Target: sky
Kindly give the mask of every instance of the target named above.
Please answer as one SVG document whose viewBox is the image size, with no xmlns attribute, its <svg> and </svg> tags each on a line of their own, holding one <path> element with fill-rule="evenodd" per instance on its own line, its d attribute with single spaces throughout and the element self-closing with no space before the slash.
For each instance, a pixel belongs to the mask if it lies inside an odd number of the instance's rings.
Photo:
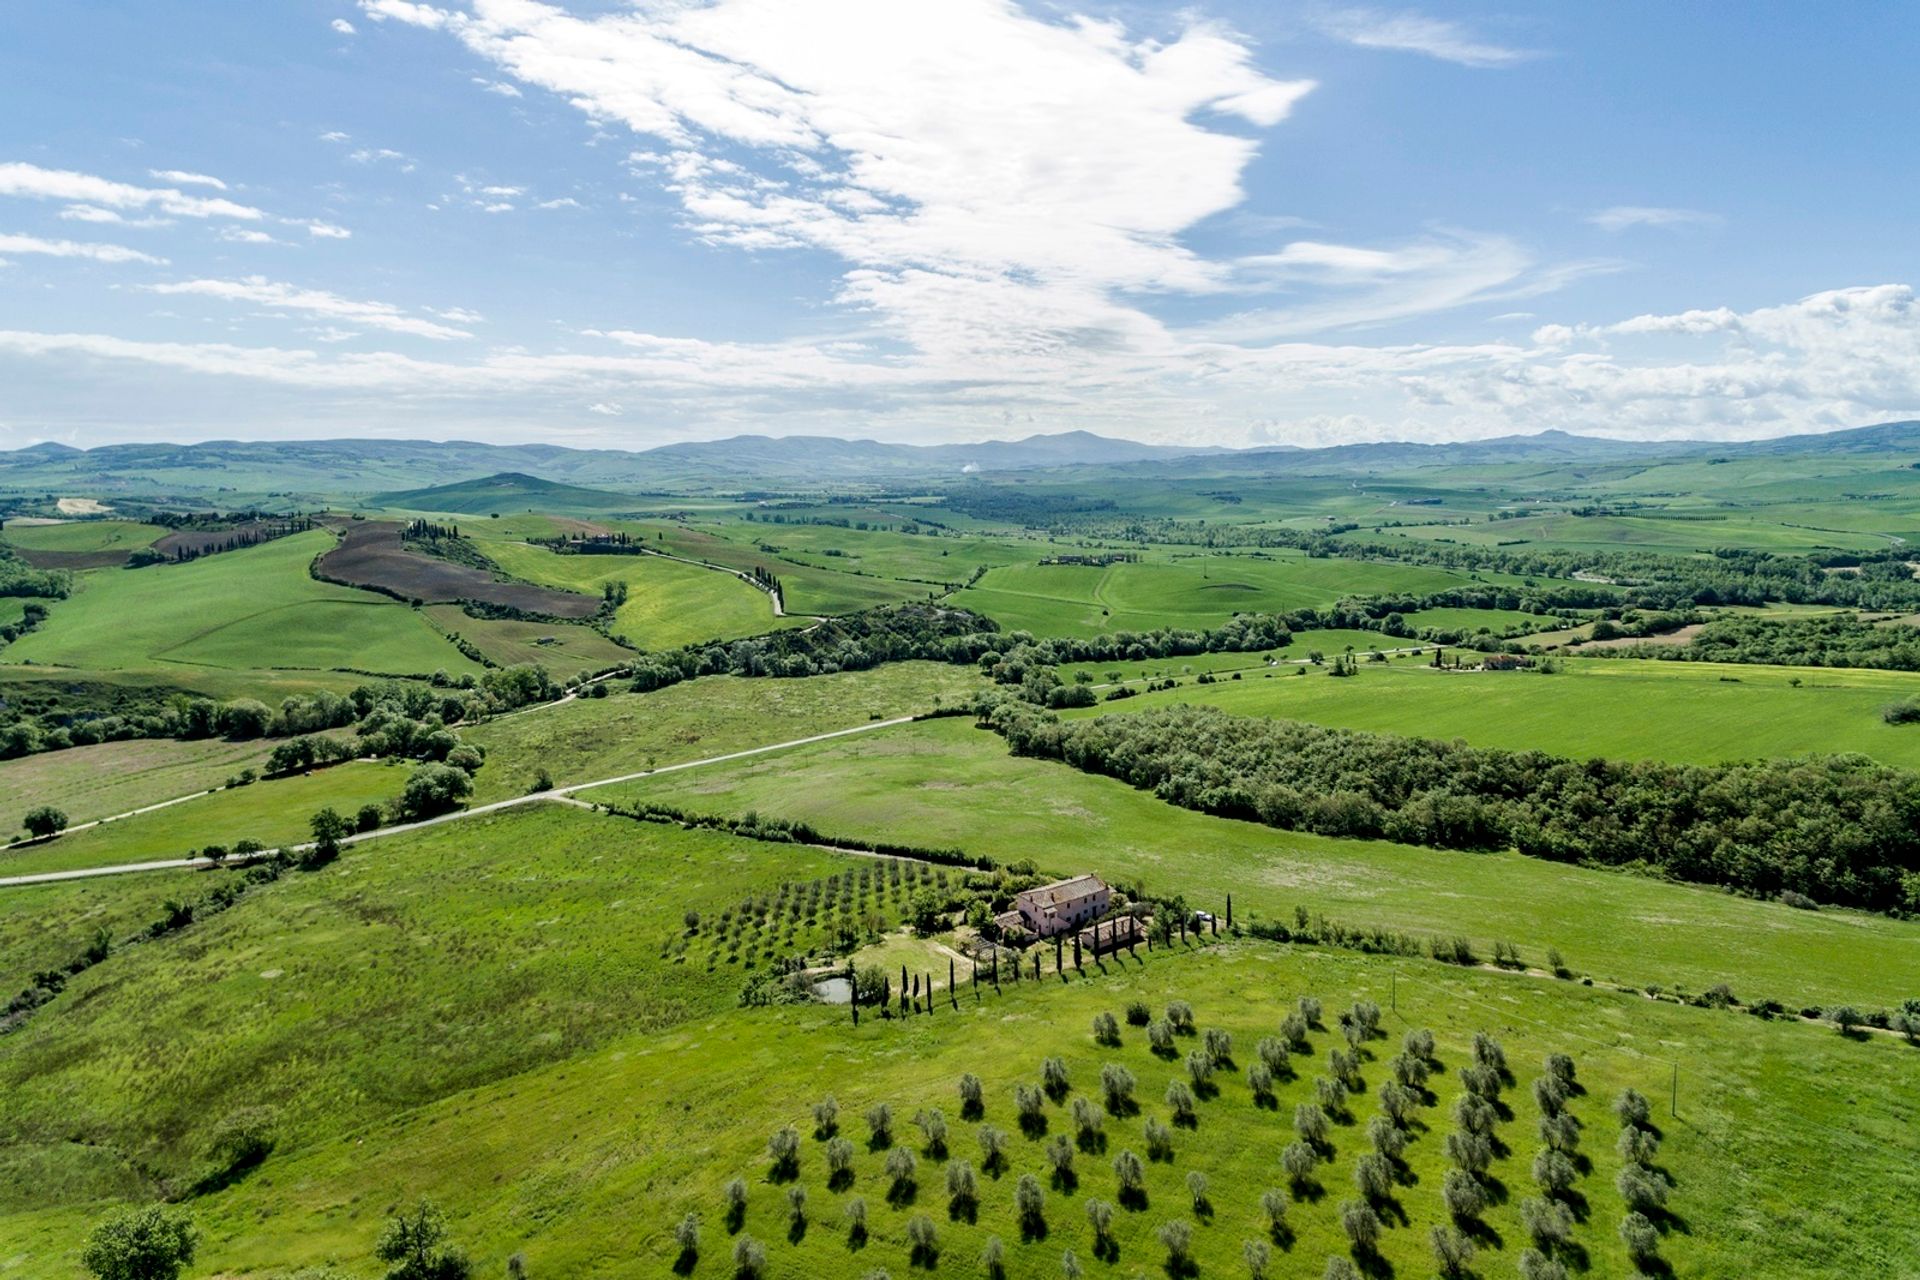
<svg viewBox="0 0 1920 1280">
<path fill-rule="evenodd" d="M 0 17 L 0 445 L 374 436 L 631 447 L 748 433 L 948 442 L 1081 430 L 1156 442 L 1239 446 L 1475 438 L 1553 429 L 1623 438 L 1746 439 L 1920 417 L 1920 134 L 1905 83 L 1920 52 L 1920 8 L 1905 4 L 1558 4 L 1037 3 L 1033 0 L 11 0 Z"/>
</svg>

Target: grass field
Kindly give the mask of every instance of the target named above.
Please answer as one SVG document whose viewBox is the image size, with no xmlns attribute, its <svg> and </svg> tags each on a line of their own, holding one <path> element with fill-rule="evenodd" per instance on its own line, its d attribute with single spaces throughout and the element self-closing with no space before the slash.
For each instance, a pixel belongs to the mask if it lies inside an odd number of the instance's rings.
<svg viewBox="0 0 1920 1280">
<path fill-rule="evenodd" d="M 1686 554 L 1733 547 L 1793 554 L 1829 550 L 1871 550 L 1885 547 L 1886 537 L 1851 530 L 1796 527 L 1778 520 L 1735 513 L 1688 519 L 1647 515 L 1597 516 L 1549 515 L 1489 521 L 1470 525 L 1411 526 L 1382 529 L 1381 534 L 1485 546 L 1514 545 L 1590 550 L 1641 550 Z"/>
<path fill-rule="evenodd" d="M 1242 679 L 1145 695 L 1097 709 L 1124 712 L 1177 702 L 1217 706 L 1235 713 L 1297 719 L 1341 727 L 1588 758 L 1597 756 L 1699 763 L 1857 751 L 1901 767 L 1920 767 L 1920 735 L 1882 720 L 1880 708 L 1920 692 L 1920 674 L 1607 659 L 1564 659 L 1559 674 L 1433 671 L 1418 657 L 1383 664 L 1361 661 L 1352 678 L 1332 679 L 1317 670 L 1304 677 L 1247 673 Z"/>
<path fill-rule="evenodd" d="M 19 813 L 0 808 L 0 833 L 18 829 L 18 819 L 27 807 L 49 803 L 65 812 L 72 822 L 89 821 L 218 786 L 245 767 L 260 769 L 276 743 L 270 741 L 230 742 L 223 739 L 194 740 L 134 740 L 99 744 L 0 761 L 0 795 L 8 796 Z"/>
<path fill-rule="evenodd" d="M 1405 1029 L 1432 1027 L 1443 1071 L 1417 1117 L 1380 1254 L 1396 1275 L 1425 1275 L 1457 1067 L 1475 1030 L 1498 1037 L 1516 1078 L 1492 1176 L 1505 1198 L 1487 1211 L 1480 1275 L 1506 1275 L 1521 1246 L 1536 1109 L 1525 1091 L 1546 1052 L 1572 1053 L 1585 1092 L 1571 1101 L 1591 1163 L 1576 1183 L 1586 1215 L 1573 1231 L 1594 1277 L 1630 1275 L 1617 1238 L 1610 1098 L 1629 1085 L 1663 1101 L 1672 1063 L 1681 1063 L 1678 1116 L 1660 1110 L 1661 1163 L 1675 1182 L 1663 1251 L 1680 1275 L 1703 1277 L 1901 1275 L 1916 1259 L 1903 1219 L 1912 1051 L 1900 1045 L 1505 975 L 1249 943 L 1167 950 L 940 1006 L 933 1015 L 849 1025 L 844 1009 L 725 1009 L 726 983 L 660 958 L 655 944 L 678 930 L 679 904 L 716 905 L 747 887 L 846 865 L 828 857 L 549 811 L 491 820 L 485 841 L 422 835 L 389 856 L 353 850 L 334 871 L 292 879 L 184 936 L 117 956 L 80 981 L 87 1017 L 53 1005 L 0 1047 L 11 1167 L 37 1176 L 7 1183 L 0 1274 L 73 1277 L 85 1195 L 137 1194 L 142 1178 L 172 1171 L 230 1109 L 272 1107 L 280 1144 L 250 1179 L 188 1202 L 207 1233 L 198 1268 L 247 1280 L 326 1260 L 363 1272 L 384 1213 L 423 1194 L 441 1203 L 482 1276 L 523 1252 L 529 1273 L 597 1279 L 666 1272 L 675 1257 L 669 1228 L 689 1210 L 703 1221 L 695 1277 L 732 1275 L 720 1184 L 738 1172 L 749 1184 L 743 1232 L 762 1242 L 780 1280 L 910 1272 L 905 1224 L 920 1212 L 936 1222 L 939 1274 L 971 1275 L 989 1233 L 1005 1243 L 1009 1275 L 1052 1275 L 1069 1247 L 1094 1277 L 1157 1273 L 1161 1223 L 1189 1220 L 1199 1276 L 1242 1275 L 1241 1241 L 1261 1235 L 1258 1193 L 1285 1183 L 1276 1158 L 1336 1036 L 1318 1028 L 1272 1110 L 1256 1106 L 1244 1078 L 1255 1045 L 1302 994 L 1320 997 L 1331 1015 L 1362 997 L 1390 1010 L 1361 1073 L 1371 1089 Z M 1145 1203 L 1115 1214 L 1116 1258 L 1095 1259 L 1083 1205 L 1117 1197 L 1109 1162 L 1122 1147 L 1145 1154 L 1142 1121 L 1167 1116 L 1162 1089 L 1185 1068 L 1151 1055 L 1137 1027 L 1104 1049 L 1086 1031 L 1093 1013 L 1188 999 L 1201 1026 L 1230 1032 L 1236 1061 L 1173 1139 L 1171 1161 L 1146 1162 Z M 1122 1064 L 1136 1077 L 1139 1114 L 1105 1117 L 1104 1148 L 1076 1156 L 1074 1183 L 1046 1187 L 1042 1230 L 1023 1240 L 1011 1206 L 1020 1174 L 1044 1174 L 1042 1134 L 1020 1132 L 1011 1096 L 1049 1054 L 1064 1060 L 1071 1095 L 1094 1095 L 1101 1066 Z M 1315 1194 L 1289 1196 L 1289 1239 L 1275 1251 L 1274 1275 L 1312 1275 L 1345 1247 L 1336 1220 L 1375 1100 L 1361 1095 L 1333 1131 Z M 1010 1134 L 1006 1172 L 983 1176 L 974 1219 L 948 1216 L 943 1165 L 979 1155 L 953 1085 L 968 1070 L 985 1080 L 985 1120 Z M 859 1115 L 882 1100 L 894 1108 L 897 1142 L 919 1155 L 915 1195 L 894 1204 Z M 806 1109 L 830 1092 L 856 1148 L 851 1187 L 830 1187 Z M 797 1181 L 809 1191 L 805 1227 L 789 1234 L 784 1184 L 770 1180 L 763 1146 L 784 1123 L 802 1128 Z M 947 1112 L 950 1154 L 929 1153 L 907 1118 L 929 1105 Z M 867 1201 L 870 1234 L 850 1250 L 841 1210 L 854 1195 Z M 1185 1179 L 1207 1174 L 1210 1213 L 1191 1211 Z M 1063 1101 L 1043 1106 L 1046 1133 L 1072 1132 Z M 519 875 L 498 874 L 507 849 Z"/>
<path fill-rule="evenodd" d="M 488 751 L 488 764 L 476 777 L 476 802 L 522 793 L 538 769 L 546 768 L 556 783 L 567 785 L 736 751 L 968 702 L 982 681 L 970 668 L 931 663 L 901 663 L 873 670 L 799 679 L 702 678 L 646 694 L 623 693 L 510 715 L 462 734 Z"/>
<path fill-rule="evenodd" d="M 1038 635 L 1092 635 L 1104 632 L 1218 625 L 1239 612 L 1272 612 L 1329 605 L 1343 596 L 1387 592 L 1432 592 L 1463 584 L 1467 579 L 1444 570 L 1273 553 L 1272 557 L 1218 556 L 1097 566 L 1027 564 L 989 570 L 979 583 L 953 595 L 953 602 L 991 616 L 1007 629 L 1029 630 Z"/>
<path fill-rule="evenodd" d="M 647 522 L 610 524 L 642 538 L 672 555 L 746 571 L 762 566 L 776 573 L 784 587 L 784 607 L 792 614 L 834 615 L 925 597 L 933 587 L 869 573 L 856 573 L 788 561 L 760 549 L 761 542 L 779 543 L 789 529 L 731 522 L 701 525 Z M 854 545 L 860 533 L 835 530 L 845 545 Z"/>
<path fill-rule="evenodd" d="M 484 549 L 507 573 L 547 585 L 598 595 L 606 582 L 627 582 L 630 596 L 616 614 L 610 631 L 645 649 L 667 649 L 690 643 L 760 634 L 776 629 L 784 620 L 775 618 L 769 596 L 733 575 L 656 556 L 564 555 L 523 543 L 487 542 Z"/>
<path fill-rule="evenodd" d="M 109 670 L 190 668 L 350 670 L 386 674 L 428 674 L 439 668 L 454 673 L 481 671 L 409 608 L 383 596 L 315 581 L 306 570 L 315 554 L 333 544 L 332 534 L 316 529 L 249 548 L 176 565 L 91 571 L 83 576 L 73 597 L 53 604 L 47 623 L 0 652 L 6 663 L 36 663 Z"/>
<path fill-rule="evenodd" d="M 529 663 L 547 668 L 564 679 L 582 671 L 595 671 L 631 660 L 633 654 L 586 625 L 534 622 L 517 619 L 485 619 L 470 617 L 458 605 L 438 605 L 426 607 L 424 613 L 444 634 L 459 636 L 474 644 L 489 660 L 501 666 Z"/>
<path fill-rule="evenodd" d="M 1112 779 L 1086 774 L 1063 764 L 1011 757 L 998 737 L 963 719 L 944 719 L 583 793 L 583 799 L 653 800 L 696 812 L 803 818 L 828 835 L 955 846 L 1007 862 L 1030 857 L 1060 875 L 1095 869 L 1219 908 L 1232 893 L 1237 911 L 1288 919 L 1297 904 L 1349 924 L 1472 937 L 1484 953 L 1497 938 L 1512 941 L 1536 964 L 1555 946 L 1577 970 L 1625 982 L 1679 984 L 1694 992 L 1728 980 L 1741 995 L 1820 1004 L 1849 1000 L 1886 1006 L 1914 994 L 1920 983 L 1920 923 L 1834 910 L 1804 912 L 1699 888 L 1507 855 L 1461 853 L 1287 832 L 1178 809 Z"/>
<path fill-rule="evenodd" d="M 125 553 L 148 546 L 169 532 L 166 527 L 125 520 L 87 520 L 38 525 L 9 525 L 0 531 L 0 540 L 22 549 L 75 553 L 118 551 Z"/>
<path fill-rule="evenodd" d="M 253 838 L 270 847 L 308 840 L 308 820 L 321 808 L 330 806 L 351 818 L 362 805 L 382 803 L 397 796 L 406 781 L 404 765 L 353 761 L 314 772 L 223 790 L 159 810 L 109 822 L 47 841 L 0 851 L 0 875 L 16 875 L 180 857 L 213 843 L 230 847 L 240 839 Z"/>
</svg>

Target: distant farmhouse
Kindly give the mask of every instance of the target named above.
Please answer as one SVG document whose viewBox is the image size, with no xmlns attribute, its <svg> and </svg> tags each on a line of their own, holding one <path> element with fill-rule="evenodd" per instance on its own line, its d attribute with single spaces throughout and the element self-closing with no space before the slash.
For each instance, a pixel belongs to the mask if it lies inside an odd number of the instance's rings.
<svg viewBox="0 0 1920 1280">
<path fill-rule="evenodd" d="M 1019 928 L 1041 939 L 1071 932 L 1105 914 L 1110 904 L 1111 890 L 1098 876 L 1081 875 L 1024 891 L 1015 896 L 1013 909 L 997 917 L 995 922 L 1004 930 Z"/>
</svg>

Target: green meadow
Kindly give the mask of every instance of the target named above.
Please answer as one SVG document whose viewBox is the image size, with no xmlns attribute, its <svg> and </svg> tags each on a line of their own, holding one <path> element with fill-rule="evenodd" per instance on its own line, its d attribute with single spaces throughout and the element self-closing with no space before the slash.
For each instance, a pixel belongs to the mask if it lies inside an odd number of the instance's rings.
<svg viewBox="0 0 1920 1280">
<path fill-rule="evenodd" d="M 22 812 L 33 805 L 51 804 L 63 811 L 73 823 L 89 821 L 217 787 L 245 768 L 262 769 L 275 743 L 271 741 L 234 742 L 213 738 L 196 740 L 144 739 L 94 744 L 0 761 L 0 790 L 20 812 L 0 808 L 0 832 L 15 830 Z"/>
<path fill-rule="evenodd" d="M 1095 869 L 1219 911 L 1231 893 L 1237 913 L 1287 920 L 1297 905 L 1352 925 L 1471 937 L 1484 955 L 1496 940 L 1511 941 L 1536 965 L 1555 947 L 1575 969 L 1599 978 L 1701 991 L 1724 980 L 1744 997 L 1822 1004 L 1849 1000 L 1886 1006 L 1913 995 L 1920 969 L 1920 923 L 1839 910 L 1799 911 L 1710 889 L 1502 854 L 1473 854 L 1283 831 L 1179 809 L 1120 782 L 1056 763 L 1009 756 L 998 736 L 953 717 L 584 792 L 587 800 L 654 801 L 698 813 L 803 819 L 827 835 L 956 847 L 1007 862 L 1030 857 L 1059 874 Z"/>
<path fill-rule="evenodd" d="M 469 616 L 457 605 L 432 605 L 423 611 L 436 627 L 449 637 L 456 635 L 473 644 L 492 662 L 502 667 L 528 663 L 544 667 L 563 680 L 583 671 L 596 671 L 631 660 L 633 654 L 589 626 L 528 621 L 521 619 L 482 619 Z"/>
<path fill-rule="evenodd" d="M 0 661 L 110 670 L 183 668 L 337 670 L 396 675 L 481 672 L 411 608 L 381 595 L 316 581 L 307 574 L 310 561 L 334 542 L 330 532 L 315 530 L 244 549 L 200 558 L 185 564 L 87 571 L 71 598 L 53 603 L 47 622 L 0 652 Z"/>
<path fill-rule="evenodd" d="M 656 556 L 598 555 L 564 555 L 524 543 L 486 542 L 485 551 L 510 575 L 537 583 L 597 595 L 606 583 L 625 582 L 629 592 L 627 602 L 618 609 L 609 630 L 643 649 L 665 649 L 698 642 L 764 633 L 779 626 L 768 595 L 733 575 Z"/>
<path fill-rule="evenodd" d="M 305 774 L 229 788 L 146 813 L 116 819 L 88 829 L 0 851 L 0 875 L 9 876 L 182 857 L 212 844 L 230 848 L 241 839 L 255 839 L 270 847 L 307 840 L 310 815 L 329 805 L 350 818 L 363 806 L 383 804 L 399 795 L 407 776 L 403 765 L 378 762 L 351 761 Z"/>
<path fill-rule="evenodd" d="M 1177 945 L 976 994 L 970 984 L 918 1015 L 851 1022 L 834 1007 L 732 1008 L 742 974 L 676 954 L 686 908 L 704 913 L 789 881 L 853 870 L 859 859 L 542 807 L 347 852 L 334 867 L 286 878 L 178 935 L 112 955 L 0 1044 L 8 1179 L 0 1184 L 0 1275 L 78 1277 L 77 1243 L 98 1205 L 192 1182 L 214 1130 L 235 1111 L 269 1117 L 277 1140 L 264 1165 L 222 1189 L 184 1197 L 206 1234 L 197 1269 L 245 1280 L 328 1262 L 362 1274 L 389 1209 L 430 1195 L 483 1276 L 520 1253 L 530 1274 L 599 1278 L 662 1273 L 676 1262 L 671 1227 L 690 1211 L 701 1223 L 692 1276 L 729 1277 L 738 1234 L 763 1243 L 770 1277 L 910 1275 L 907 1223 L 923 1213 L 935 1224 L 933 1274 L 972 1275 L 989 1235 L 1001 1238 L 1010 1275 L 1052 1274 L 1070 1247 L 1089 1275 L 1126 1277 L 1160 1270 L 1162 1224 L 1188 1221 L 1199 1275 L 1240 1275 L 1243 1241 L 1266 1237 L 1259 1193 L 1288 1186 L 1277 1160 L 1337 1038 L 1333 1015 L 1364 998 L 1385 1014 L 1313 1182 L 1287 1192 L 1287 1231 L 1272 1247 L 1275 1274 L 1314 1274 L 1347 1248 L 1338 1225 L 1387 1061 L 1408 1029 L 1433 1029 L 1439 1066 L 1387 1202 L 1379 1257 L 1398 1274 L 1424 1274 L 1428 1227 L 1441 1223 L 1442 1143 L 1473 1033 L 1498 1038 L 1512 1072 L 1477 1271 L 1504 1275 L 1520 1251 L 1537 1112 L 1527 1087 L 1548 1052 L 1570 1053 L 1583 1091 L 1569 1105 L 1584 1127 L 1573 1240 L 1593 1277 L 1631 1274 L 1618 1239 L 1611 1098 L 1629 1086 L 1659 1101 L 1660 1164 L 1674 1184 L 1660 1249 L 1681 1275 L 1714 1277 L 1900 1274 L 1917 1260 L 1903 1218 L 1912 1050 L 1902 1045 L 1521 976 L 1251 942 Z M 1228 1033 L 1232 1054 L 1188 1124 L 1172 1125 L 1168 1160 L 1147 1160 L 1144 1123 L 1172 1119 L 1164 1092 L 1187 1068 L 1152 1054 L 1140 1029 L 1123 1023 L 1119 1045 L 1096 1045 L 1089 1022 L 1134 1002 L 1190 1001 L 1199 1027 Z M 1045 1140 L 1072 1131 L 1070 1099 L 1099 1096 L 1099 1072 L 1111 1063 L 1134 1076 L 1136 1106 L 1106 1116 L 1066 1182 L 1048 1178 Z M 1305 994 L 1327 1011 L 1267 1107 L 1246 1084 L 1255 1046 Z M 952 1213 L 944 1180 L 952 1161 L 979 1164 L 980 1125 L 1007 1134 L 1005 1169 L 978 1173 L 975 1205 Z M 883 1101 L 895 1115 L 891 1143 L 916 1155 L 911 1192 L 895 1194 L 860 1116 Z M 831 1182 L 808 1108 L 830 1094 L 854 1148 L 850 1183 Z M 1060 1057 L 1067 1087 L 1026 1130 L 1015 1120 L 1014 1086 L 1037 1083 L 1044 1057 Z M 802 1136 L 792 1180 L 769 1171 L 767 1138 L 790 1123 Z M 1143 1200 L 1121 1197 L 1110 1165 L 1122 1149 L 1141 1155 Z M 1096 1258 L 1085 1203 L 1116 1201 L 1111 1251 Z M 1022 1174 L 1041 1181 L 1040 1217 L 1023 1232 L 1012 1201 Z M 983 1115 L 963 1117 L 955 1082 L 967 1071 L 983 1079 Z M 928 1107 L 945 1112 L 946 1148 L 931 1147 L 910 1119 Z M 736 1174 L 748 1185 L 744 1218 L 730 1230 L 721 1185 Z M 867 1208 L 866 1235 L 850 1243 L 844 1213 L 856 1196 Z M 804 1218 L 792 1225 L 787 1192 L 806 1189 Z M 1194 1207 L 1188 1175 L 1206 1176 L 1205 1205 Z M 1665 1106 L 1678 1063 L 1677 1115 Z"/>
<path fill-rule="evenodd" d="M 132 551 L 149 545 L 170 532 L 166 527 L 125 520 L 86 520 L 37 525 L 8 524 L 0 532 L 0 540 L 19 548 L 67 553 L 88 553 L 108 551 Z"/>
<path fill-rule="evenodd" d="M 953 595 L 953 602 L 991 616 L 1007 630 L 1028 630 L 1038 635 L 1093 635 L 1111 631 L 1218 625 L 1239 612 L 1277 612 L 1330 605 L 1344 596 L 1385 593 L 1430 593 L 1465 584 L 1465 576 L 1426 567 L 1310 558 L 1290 552 L 1214 555 L 1098 566 L 1026 564 L 988 570 L 979 582 Z"/>
<path fill-rule="evenodd" d="M 1175 702 L 1215 706 L 1239 714 L 1289 718 L 1348 728 L 1587 758 L 1602 757 L 1712 763 L 1760 758 L 1858 752 L 1901 767 L 1920 767 L 1920 733 L 1883 721 L 1881 708 L 1920 693 L 1920 676 L 1912 673 L 1602 659 L 1559 659 L 1556 674 L 1515 671 L 1435 671 L 1427 659 L 1407 657 L 1380 664 L 1361 660 L 1353 677 L 1335 679 L 1316 669 L 1306 675 L 1244 671 L 1241 679 L 1179 688 L 1104 705 L 1097 712 L 1125 712 Z"/>
</svg>

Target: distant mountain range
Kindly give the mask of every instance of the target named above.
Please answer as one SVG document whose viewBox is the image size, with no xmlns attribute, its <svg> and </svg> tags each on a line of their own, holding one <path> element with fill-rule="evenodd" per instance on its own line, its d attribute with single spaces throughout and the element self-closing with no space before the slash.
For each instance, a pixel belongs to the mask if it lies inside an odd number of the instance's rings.
<svg viewBox="0 0 1920 1280">
<path fill-rule="evenodd" d="M 490 508 L 562 500 L 571 508 L 607 510 L 637 494 L 681 494 L 706 488 L 779 490 L 864 481 L 885 485 L 956 482 L 961 477 L 1091 469 L 1124 477 L 1337 474 L 1448 466 L 1605 464 L 1684 457 L 1920 453 L 1920 422 L 1910 421 L 1745 443 L 1619 441 L 1554 431 L 1448 444 L 1383 443 L 1311 448 L 1288 446 L 1239 449 L 1147 445 L 1078 431 L 1013 440 L 922 446 L 836 438 L 744 436 L 631 451 L 449 441 L 357 439 L 111 445 L 85 450 L 51 442 L 0 454 L 0 494 L 157 495 L 199 505 L 277 498 L 379 499 L 418 507 L 421 488 L 464 490 L 444 495 Z M 585 487 L 566 495 L 529 491 L 544 482 Z"/>
</svg>

